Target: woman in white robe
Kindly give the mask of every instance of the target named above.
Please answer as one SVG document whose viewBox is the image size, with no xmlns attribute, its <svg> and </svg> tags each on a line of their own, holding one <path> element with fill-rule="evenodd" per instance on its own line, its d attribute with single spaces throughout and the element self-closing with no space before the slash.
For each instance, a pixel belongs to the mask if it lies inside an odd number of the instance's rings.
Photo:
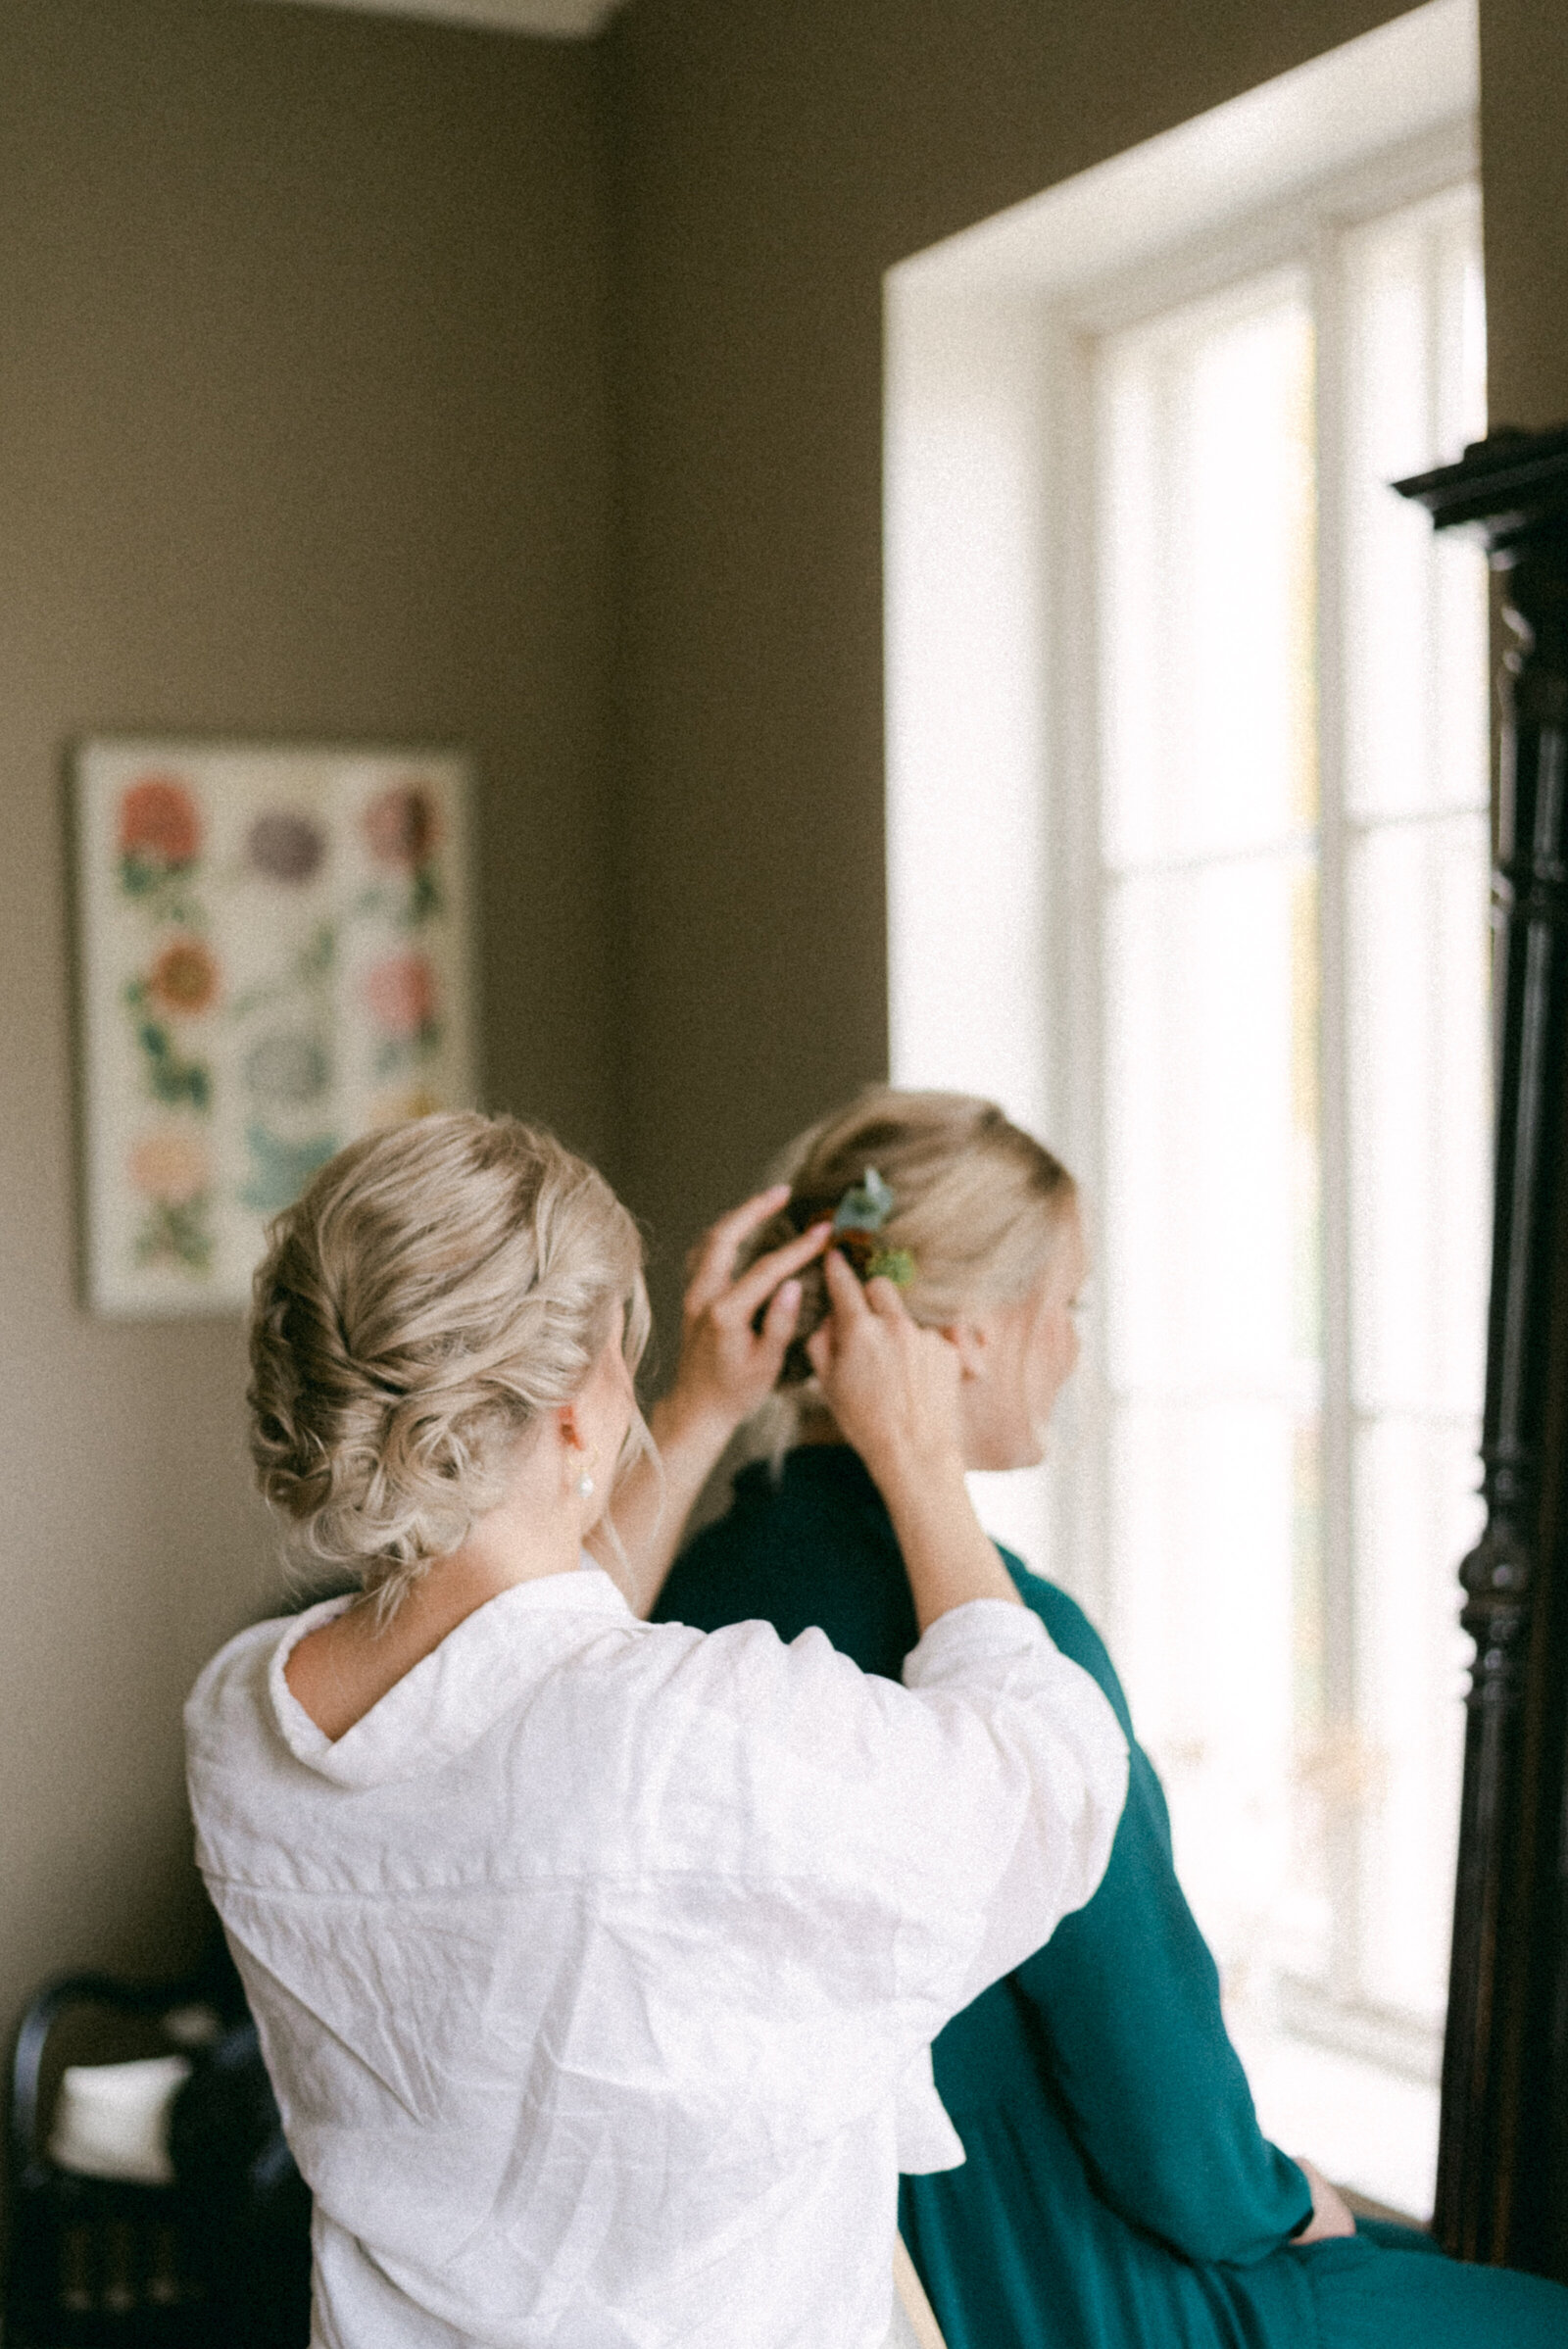
<svg viewBox="0 0 1568 2349">
<path fill-rule="evenodd" d="M 709 1635 L 646 1622 L 691 1500 L 729 1434 L 774 1383 L 799 1311 L 798 1274 L 827 1238 L 815 1229 L 732 1277 L 738 1250 L 780 1201 L 768 1193 L 714 1227 L 691 1282 L 679 1372 L 646 1441 L 631 1383 L 647 1321 L 636 1229 L 598 1176 L 546 1135 L 508 1119 L 427 1118 L 341 1152 L 279 1222 L 257 1282 L 251 1405 L 262 1487 L 315 1557 L 357 1572 L 363 1594 L 241 1633 L 201 1676 L 186 1712 L 199 1859 L 247 1986 L 291 2146 L 314 2195 L 316 2349 L 877 2349 L 888 2335 L 897 2175 L 962 2159 L 930 2080 L 929 2044 L 944 2023 L 1090 1897 L 1103 1869 L 1125 1790 L 1126 1747 L 1105 1699 L 1021 1604 L 965 1495 L 953 1349 L 909 1321 L 891 1287 L 829 1264 L 834 1315 L 811 1342 L 819 1377 L 898 1526 L 922 1631 L 900 1685 L 862 1675 L 814 1632 L 787 1646 L 761 1623 Z"/>
</svg>

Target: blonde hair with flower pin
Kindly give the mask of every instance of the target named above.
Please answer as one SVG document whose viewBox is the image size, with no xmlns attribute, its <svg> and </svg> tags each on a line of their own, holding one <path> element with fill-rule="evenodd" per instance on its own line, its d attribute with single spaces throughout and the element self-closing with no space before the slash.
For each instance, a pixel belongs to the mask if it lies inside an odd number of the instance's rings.
<svg viewBox="0 0 1568 2349">
<path fill-rule="evenodd" d="M 1071 1178 L 1054 1154 L 987 1100 L 956 1093 L 904 1091 L 879 1085 L 868 1090 L 799 1136 L 781 1154 L 770 1174 L 792 1185 L 789 1202 L 752 1237 L 748 1259 L 825 1220 L 833 1225 L 833 1245 L 863 1280 L 881 1277 L 893 1280 L 916 1321 L 941 1328 L 977 1308 L 1025 1297 L 1041 1281 L 1077 1193 Z M 805 1343 L 830 1309 L 819 1262 L 802 1272 L 802 1305 L 779 1384 L 786 1417 L 814 1395 L 813 1373 Z M 788 1440 L 760 1426 L 756 1433 L 765 1451 Z"/>
</svg>

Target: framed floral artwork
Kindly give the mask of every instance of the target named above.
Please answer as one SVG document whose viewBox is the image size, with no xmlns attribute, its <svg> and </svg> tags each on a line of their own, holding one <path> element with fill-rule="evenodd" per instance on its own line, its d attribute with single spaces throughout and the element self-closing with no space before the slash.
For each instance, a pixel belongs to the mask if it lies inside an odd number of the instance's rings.
<svg viewBox="0 0 1568 2349">
<path fill-rule="evenodd" d="M 99 739 L 79 748 L 74 763 L 88 1302 L 106 1316 L 154 1316 L 243 1307 L 269 1221 L 339 1147 L 364 1131 L 473 1100 L 468 885 L 469 765 L 448 750 L 334 749 Z"/>
</svg>

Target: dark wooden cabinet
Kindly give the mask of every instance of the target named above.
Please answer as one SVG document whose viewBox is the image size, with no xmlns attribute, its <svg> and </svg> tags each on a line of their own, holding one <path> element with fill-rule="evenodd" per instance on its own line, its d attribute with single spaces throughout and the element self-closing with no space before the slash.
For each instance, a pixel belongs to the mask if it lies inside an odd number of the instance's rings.
<svg viewBox="0 0 1568 2349">
<path fill-rule="evenodd" d="M 1468 1704 L 1435 2229 L 1447 2250 L 1473 2260 L 1524 2267 L 1568 2280 L 1568 428 L 1535 434 L 1496 431 L 1452 465 L 1396 485 L 1427 507 L 1437 527 L 1478 531 L 1498 576 L 1507 630 L 1494 895 L 1496 1105 L 1495 1194 L 1483 1451 L 1486 1530 L 1461 1569 L 1464 1624 L 1477 1642 Z"/>
</svg>

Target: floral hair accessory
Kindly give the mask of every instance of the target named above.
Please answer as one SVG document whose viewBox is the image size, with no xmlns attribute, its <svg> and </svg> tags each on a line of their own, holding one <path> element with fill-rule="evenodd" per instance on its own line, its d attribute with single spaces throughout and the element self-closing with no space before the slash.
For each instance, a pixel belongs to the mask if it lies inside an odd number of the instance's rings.
<svg viewBox="0 0 1568 2349">
<path fill-rule="evenodd" d="M 867 1165 L 862 1182 L 846 1189 L 833 1213 L 833 1243 L 862 1282 L 879 1277 L 888 1279 L 902 1289 L 911 1284 L 915 1273 L 915 1259 L 908 1249 L 888 1247 L 879 1236 L 895 1209 L 895 1197 L 891 1188 L 875 1167 Z"/>
<path fill-rule="evenodd" d="M 851 1230 L 876 1234 L 882 1230 L 894 1210 L 895 1200 L 891 1187 L 873 1166 L 866 1166 L 862 1184 L 850 1186 L 839 1200 L 832 1219 L 835 1232 Z"/>
</svg>

